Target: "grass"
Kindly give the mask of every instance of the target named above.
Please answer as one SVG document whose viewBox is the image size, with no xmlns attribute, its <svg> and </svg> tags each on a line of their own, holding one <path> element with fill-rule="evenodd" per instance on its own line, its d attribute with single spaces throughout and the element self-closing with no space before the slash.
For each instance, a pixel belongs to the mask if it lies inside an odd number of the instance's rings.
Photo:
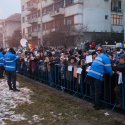
<svg viewBox="0 0 125 125">
<path fill-rule="evenodd" d="M 26 87 L 30 88 L 33 92 L 35 94 L 31 95 L 31 100 L 35 103 L 29 104 L 24 104 L 20 106 L 16 109 L 15 110 L 17 114 L 20 113 L 24 113 L 27 119 L 26 121 L 17 122 L 5 121 L 9 124 L 7 125 L 30 125 L 29 120 L 32 124 L 33 125 L 125 125 L 123 122 L 124 122 L 124 116 L 123 116 L 113 113 L 109 116 L 108 117 L 104 116 L 104 112 L 106 111 L 96 111 L 93 109 L 91 104 L 89 103 L 72 96 L 68 95 L 56 90 L 44 85 L 40 85 L 36 82 L 23 77 L 18 77 L 18 81 L 20 82 L 20 87 Z M 38 115 L 41 120 L 40 120 L 37 122 L 34 121 L 32 116 L 35 116 L 33 115 Z"/>
</svg>

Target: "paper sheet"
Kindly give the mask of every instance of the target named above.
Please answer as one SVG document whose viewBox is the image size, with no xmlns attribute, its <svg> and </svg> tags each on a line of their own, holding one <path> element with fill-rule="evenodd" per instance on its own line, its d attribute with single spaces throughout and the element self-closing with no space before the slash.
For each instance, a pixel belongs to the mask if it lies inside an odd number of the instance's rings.
<svg viewBox="0 0 125 125">
<path fill-rule="evenodd" d="M 73 70 L 73 66 L 68 66 L 68 71 L 72 71 Z"/>
<path fill-rule="evenodd" d="M 88 55 L 90 56 L 86 56 L 86 62 L 87 64 L 92 62 L 92 55 Z"/>
<path fill-rule="evenodd" d="M 77 70 L 77 74 L 81 74 L 82 72 L 82 68 L 78 68 Z"/>
</svg>

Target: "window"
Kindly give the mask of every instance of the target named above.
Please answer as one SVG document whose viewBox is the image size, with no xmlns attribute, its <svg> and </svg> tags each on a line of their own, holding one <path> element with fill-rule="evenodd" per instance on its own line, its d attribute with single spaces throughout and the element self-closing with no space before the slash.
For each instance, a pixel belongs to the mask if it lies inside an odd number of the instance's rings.
<svg viewBox="0 0 125 125">
<path fill-rule="evenodd" d="M 25 28 L 23 28 L 23 36 L 25 36 Z"/>
<path fill-rule="evenodd" d="M 32 18 L 37 18 L 38 16 L 38 11 L 34 11 L 32 14 Z"/>
<path fill-rule="evenodd" d="M 43 8 L 42 11 L 42 15 L 46 15 L 46 8 Z"/>
<path fill-rule="evenodd" d="M 37 16 L 40 17 L 40 10 L 37 11 Z"/>
<path fill-rule="evenodd" d="M 38 24 L 38 31 L 41 31 L 41 26 L 42 25 Z"/>
<path fill-rule="evenodd" d="M 53 11 L 53 5 L 49 5 L 51 6 L 46 7 L 46 14 L 48 14 Z"/>
<path fill-rule="evenodd" d="M 38 30 L 38 25 L 36 24 L 34 25 L 32 25 L 32 30 L 33 32 L 37 32 Z"/>
<path fill-rule="evenodd" d="M 35 24 L 30 27 L 28 27 L 28 33 L 37 32 L 39 32 L 41 29 L 41 25 L 39 24 Z"/>
<path fill-rule="evenodd" d="M 65 24 L 68 25 L 74 25 L 74 16 L 70 16 L 70 17 L 65 18 Z"/>
<path fill-rule="evenodd" d="M 42 29 L 45 30 L 52 30 L 54 27 L 54 21 L 49 21 L 51 22 L 43 23 L 42 25 Z"/>
<path fill-rule="evenodd" d="M 51 22 L 47 22 L 46 25 L 46 30 L 50 30 L 54 28 L 54 21 L 49 21 Z"/>
<path fill-rule="evenodd" d="M 42 26 L 42 30 L 46 30 L 46 23 L 43 23 Z"/>
<path fill-rule="evenodd" d="M 109 19 L 108 18 L 108 15 L 105 15 L 105 20 Z"/>
<path fill-rule="evenodd" d="M 73 4 L 74 0 L 65 0 L 66 7 L 67 6 L 69 6 Z"/>
<path fill-rule="evenodd" d="M 55 29 L 58 30 L 64 27 L 64 17 L 60 17 L 60 18 L 55 19 Z"/>
<path fill-rule="evenodd" d="M 59 9 L 64 7 L 64 0 L 62 0 L 54 4 L 54 7 L 55 11 L 59 11 Z"/>
<path fill-rule="evenodd" d="M 112 24 L 115 25 L 123 25 L 123 16 L 121 15 L 113 14 L 112 17 Z"/>
<path fill-rule="evenodd" d="M 111 10 L 114 12 L 121 12 L 121 3 L 122 5 L 121 0 L 114 1 L 112 0 L 111 5 Z"/>
<path fill-rule="evenodd" d="M 40 17 L 40 10 L 36 11 L 34 11 L 30 14 L 27 16 L 27 20 L 35 19 L 39 17 Z"/>
<path fill-rule="evenodd" d="M 27 3 L 27 7 L 31 6 L 32 5 L 31 1 L 28 1 Z"/>
<path fill-rule="evenodd" d="M 42 9 L 42 14 L 44 15 L 48 14 L 53 11 L 53 4 L 51 5 L 46 7 Z"/>
<path fill-rule="evenodd" d="M 25 23 L 25 17 L 22 17 L 22 22 Z"/>
<path fill-rule="evenodd" d="M 121 9 L 121 1 L 118 1 L 118 9 Z"/>
<path fill-rule="evenodd" d="M 22 6 L 22 10 L 23 12 L 25 8 L 23 4 Z"/>
<path fill-rule="evenodd" d="M 27 21 L 29 21 L 31 19 L 31 15 L 28 15 L 27 17 Z"/>
<path fill-rule="evenodd" d="M 32 27 L 28 27 L 28 33 L 32 33 Z"/>
</svg>

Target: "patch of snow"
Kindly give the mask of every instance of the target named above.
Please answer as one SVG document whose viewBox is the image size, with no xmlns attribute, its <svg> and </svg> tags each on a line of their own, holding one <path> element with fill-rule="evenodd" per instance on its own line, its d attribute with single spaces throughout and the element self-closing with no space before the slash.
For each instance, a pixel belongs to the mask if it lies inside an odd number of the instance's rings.
<svg viewBox="0 0 125 125">
<path fill-rule="evenodd" d="M 16 106 L 26 103 L 30 104 L 33 103 L 30 99 L 30 95 L 33 93 L 29 90 L 31 89 L 25 88 L 20 88 L 20 92 L 16 92 L 10 91 L 9 90 L 7 83 L 8 82 L 4 79 L 0 80 L 0 125 L 6 125 L 5 121 L 3 120 L 18 121 L 26 120 L 25 115 L 23 114 L 15 114 L 14 110 L 13 112 L 12 110 L 16 108 L 18 107 Z M 19 86 L 19 82 L 17 82 L 17 86 Z"/>
<path fill-rule="evenodd" d="M 105 116 L 109 116 L 110 114 L 107 112 L 104 113 Z"/>
<path fill-rule="evenodd" d="M 41 118 L 37 115 L 33 115 L 35 116 L 32 116 L 33 120 L 33 122 L 39 122 L 46 119 L 44 118 L 45 117 Z"/>
</svg>

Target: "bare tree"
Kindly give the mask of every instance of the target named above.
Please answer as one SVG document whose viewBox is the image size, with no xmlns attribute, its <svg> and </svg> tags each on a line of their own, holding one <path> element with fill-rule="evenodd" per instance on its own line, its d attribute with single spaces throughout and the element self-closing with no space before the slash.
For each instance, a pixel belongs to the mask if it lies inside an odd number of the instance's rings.
<svg viewBox="0 0 125 125">
<path fill-rule="evenodd" d="M 43 37 L 44 43 L 50 46 L 56 46 L 54 47 L 62 46 L 66 48 L 69 47 L 71 47 L 78 46 L 76 45 L 84 41 L 84 33 L 87 29 L 87 27 L 82 27 L 82 26 L 77 29 L 74 25 L 67 24 L 69 25 L 63 25 L 62 27 L 62 25 L 57 29 L 55 30 L 57 31 L 51 32 L 51 31 Z"/>
<path fill-rule="evenodd" d="M 12 37 L 8 38 L 7 44 L 8 42 L 9 47 L 18 47 L 20 45 L 21 35 L 21 31 L 19 30 L 17 30 L 13 33 Z"/>
</svg>

